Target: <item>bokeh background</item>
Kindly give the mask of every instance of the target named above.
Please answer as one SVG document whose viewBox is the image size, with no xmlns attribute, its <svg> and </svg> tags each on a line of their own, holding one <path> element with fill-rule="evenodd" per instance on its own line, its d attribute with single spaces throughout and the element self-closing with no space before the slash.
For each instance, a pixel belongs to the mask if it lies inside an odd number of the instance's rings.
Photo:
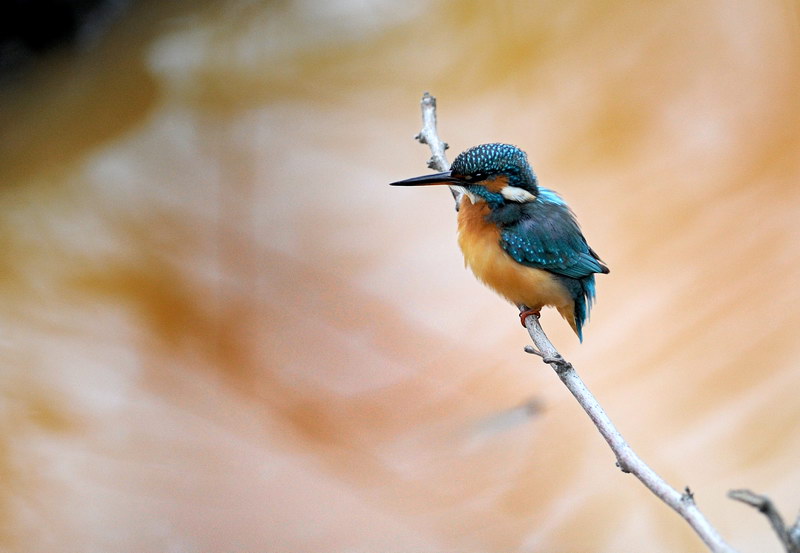
<svg viewBox="0 0 800 553">
<path fill-rule="evenodd" d="M 467 273 L 457 248 L 452 200 L 444 189 L 392 189 L 386 183 L 426 172 L 427 149 L 411 140 L 420 127 L 418 100 L 427 89 L 439 99 L 440 132 L 454 153 L 490 140 L 515 143 L 526 150 L 543 184 L 561 192 L 576 212 L 591 243 L 613 270 L 598 280 L 599 297 L 582 346 L 555 312 L 544 312 L 542 324 L 640 454 L 677 488 L 690 485 L 702 510 L 741 552 L 776 553 L 781 550 L 762 515 L 725 497 L 728 488 L 748 487 L 771 496 L 790 520 L 800 507 L 800 311 L 800 13 L 796 1 L 718 0 L 651 2 L 305 0 L 168 2 L 117 0 L 88 6 L 86 23 L 57 1 L 29 11 L 26 24 L 6 24 L 0 93 L 0 550 L 12 552 L 308 552 L 399 553 L 546 552 L 701 552 L 705 548 L 681 520 L 617 468 L 605 444 L 549 368 L 521 352 L 528 339 L 514 311 Z"/>
</svg>

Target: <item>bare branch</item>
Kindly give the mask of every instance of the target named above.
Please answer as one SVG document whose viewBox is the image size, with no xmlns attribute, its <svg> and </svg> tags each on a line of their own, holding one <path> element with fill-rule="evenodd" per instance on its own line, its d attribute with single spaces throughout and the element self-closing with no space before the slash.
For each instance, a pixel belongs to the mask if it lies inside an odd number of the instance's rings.
<svg viewBox="0 0 800 553">
<path fill-rule="evenodd" d="M 588 389 L 572 365 L 563 358 L 546 336 L 535 316 L 528 316 L 525 322 L 530 335 L 544 361 L 550 365 L 590 418 L 606 441 L 616 457 L 617 465 L 623 472 L 632 474 L 644 484 L 649 490 L 686 520 L 711 551 L 715 553 L 734 553 L 734 549 L 724 541 L 717 531 L 708 521 L 695 504 L 694 495 L 687 486 L 683 495 L 670 486 L 636 454 L 624 439 L 591 392 Z"/>
<path fill-rule="evenodd" d="M 421 143 L 429 146 L 432 156 L 428 163 L 429 168 L 442 172 L 450 169 L 445 155 L 445 151 L 449 146 L 439 138 L 437 130 L 436 99 L 427 92 L 425 92 L 422 98 L 421 103 L 423 124 L 422 131 L 414 138 Z"/>
<path fill-rule="evenodd" d="M 757 509 L 767 517 L 773 529 L 777 535 L 787 553 L 800 553 L 800 531 L 798 531 L 798 523 L 788 530 L 781 516 L 770 499 L 765 496 L 757 494 L 749 490 L 743 489 L 729 491 L 728 496 L 732 499 L 742 502 Z"/>
<path fill-rule="evenodd" d="M 441 172 L 448 171 L 450 167 L 445 155 L 445 151 L 449 148 L 448 144 L 444 142 L 439 138 L 437 130 L 436 99 L 427 92 L 424 92 L 421 102 L 421 106 L 423 126 L 419 134 L 414 138 L 421 143 L 428 145 L 431 151 L 432 156 L 428 162 L 428 167 Z M 458 210 L 462 194 L 462 191 L 451 186 L 450 189 L 455 202 L 455 209 Z"/>
<path fill-rule="evenodd" d="M 540 356 L 546 364 L 550 364 L 558 376 L 589 416 L 616 456 L 617 465 L 623 472 L 633 474 L 659 498 L 684 518 L 713 553 L 736 553 L 735 549 L 728 545 L 696 506 L 693 493 L 686 487 L 683 495 L 671 487 L 639 458 L 623 438 L 597 401 L 585 385 L 572 365 L 563 358 L 546 336 L 535 316 L 531 315 L 526 318 L 525 324 L 537 349 L 527 346 L 524 351 Z M 446 146 L 438 137 L 436 129 L 436 101 L 426 92 L 422 99 L 423 129 L 416 138 L 422 143 L 430 146 L 433 156 L 429 163 L 430 167 L 445 172 L 449 168 L 443 154 Z M 459 193 L 454 189 L 453 194 L 458 206 Z"/>
</svg>

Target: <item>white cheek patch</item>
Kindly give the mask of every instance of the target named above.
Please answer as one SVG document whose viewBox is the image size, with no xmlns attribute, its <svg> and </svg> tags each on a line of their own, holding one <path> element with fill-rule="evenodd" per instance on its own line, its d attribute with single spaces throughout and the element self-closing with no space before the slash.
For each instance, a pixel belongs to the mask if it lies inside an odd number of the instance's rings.
<svg viewBox="0 0 800 553">
<path fill-rule="evenodd" d="M 525 190 L 519 187 L 511 186 L 509 185 L 502 188 L 500 192 L 503 197 L 510 201 L 521 203 L 531 202 L 535 200 L 536 196 Z"/>
<path fill-rule="evenodd" d="M 482 201 L 482 198 L 477 197 L 477 196 L 470 192 L 465 188 L 461 186 L 455 185 L 450 185 L 451 187 L 456 189 L 466 196 L 467 196 L 471 203 L 474 204 L 478 202 L 478 201 Z"/>
</svg>

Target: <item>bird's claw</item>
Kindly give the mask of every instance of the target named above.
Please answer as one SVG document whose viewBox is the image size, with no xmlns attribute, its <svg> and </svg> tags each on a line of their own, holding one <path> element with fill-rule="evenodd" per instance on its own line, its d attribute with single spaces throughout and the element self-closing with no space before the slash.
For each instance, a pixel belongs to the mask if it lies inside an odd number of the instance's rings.
<svg viewBox="0 0 800 553">
<path fill-rule="evenodd" d="M 528 309 L 523 311 L 519 313 L 521 325 L 525 328 L 527 328 L 526 324 L 526 320 L 528 316 L 535 316 L 538 320 L 540 317 L 540 310 Z"/>
</svg>

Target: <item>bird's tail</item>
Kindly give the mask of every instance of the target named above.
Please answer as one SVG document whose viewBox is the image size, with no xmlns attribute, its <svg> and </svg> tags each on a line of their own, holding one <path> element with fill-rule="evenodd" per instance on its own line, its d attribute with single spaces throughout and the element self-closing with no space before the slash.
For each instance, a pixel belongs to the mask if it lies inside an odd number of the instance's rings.
<svg viewBox="0 0 800 553">
<path fill-rule="evenodd" d="M 578 279 L 566 277 L 562 277 L 562 282 L 569 292 L 573 301 L 571 306 L 558 307 L 560 313 L 570 325 L 582 343 L 582 331 L 584 324 L 588 321 L 591 308 L 595 298 L 595 282 L 594 273 L 588 276 Z"/>
<path fill-rule="evenodd" d="M 582 288 L 580 296 L 576 299 L 575 314 L 575 329 L 580 341 L 582 342 L 582 329 L 584 325 L 589 319 L 590 311 L 595 299 L 595 279 L 594 274 L 592 274 L 579 280 Z"/>
<path fill-rule="evenodd" d="M 581 342 L 583 337 L 582 332 L 583 327 L 589 319 L 591 308 L 595 299 L 595 280 L 594 273 L 579 280 L 580 285 L 575 294 L 574 319 L 570 324 Z"/>
</svg>

